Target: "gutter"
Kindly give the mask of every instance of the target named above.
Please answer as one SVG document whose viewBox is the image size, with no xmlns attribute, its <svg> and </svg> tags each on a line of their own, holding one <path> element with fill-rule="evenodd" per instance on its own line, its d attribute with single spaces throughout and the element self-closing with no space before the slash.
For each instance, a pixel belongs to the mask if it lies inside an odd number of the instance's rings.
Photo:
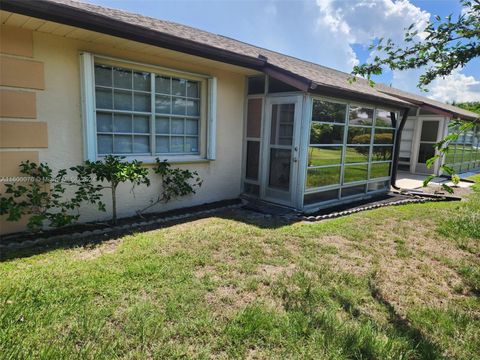
<svg viewBox="0 0 480 360">
<path fill-rule="evenodd" d="M 394 189 L 399 190 L 400 190 L 400 188 L 396 186 L 396 182 L 398 169 L 399 153 L 401 141 L 402 133 L 403 130 L 407 120 L 409 111 L 409 108 L 405 108 L 397 133 L 396 140 L 394 148 L 393 160 L 392 164 L 391 185 Z"/>
</svg>

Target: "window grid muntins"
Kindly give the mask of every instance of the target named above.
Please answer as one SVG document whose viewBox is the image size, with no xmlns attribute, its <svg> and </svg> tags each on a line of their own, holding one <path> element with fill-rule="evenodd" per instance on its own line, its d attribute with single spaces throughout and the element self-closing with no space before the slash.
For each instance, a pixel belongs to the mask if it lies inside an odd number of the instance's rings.
<svg viewBox="0 0 480 360">
<path fill-rule="evenodd" d="M 160 155 L 165 154 L 174 155 L 199 154 L 200 112 L 200 82 L 147 72 L 107 65 L 95 64 L 95 81 L 97 132 L 97 154 L 102 155 L 112 154 L 121 155 Z"/>
<path fill-rule="evenodd" d="M 390 115 L 390 111 L 329 102 L 321 100 L 314 100 L 310 136 L 305 190 L 305 194 L 309 194 L 340 189 L 338 197 L 342 197 L 341 189 L 345 189 L 346 196 L 384 189 L 386 182 L 391 173 L 391 169 L 395 131 Z M 323 103 L 326 109 L 333 109 L 335 113 L 330 116 L 326 116 L 327 120 L 323 122 L 321 116 Z M 333 136 L 322 136 L 322 126 Z M 374 184 L 370 186 L 364 186 L 362 192 L 356 192 L 364 184 Z M 339 113 L 344 113 L 344 121 Z M 380 118 L 379 111 L 385 116 Z M 327 161 L 332 158 L 336 159 L 332 162 Z M 336 135 L 333 128 L 337 127 Z M 377 122 L 377 118 L 382 120 Z"/>
<path fill-rule="evenodd" d="M 446 155 L 445 162 L 446 165 L 452 168 L 457 172 L 462 172 L 470 170 L 475 170 L 480 168 L 480 125 L 476 125 L 473 129 L 464 134 L 461 134 L 456 141 L 452 142 L 449 151 Z M 449 133 L 456 131 L 458 127 L 450 128 L 449 129 Z"/>
</svg>

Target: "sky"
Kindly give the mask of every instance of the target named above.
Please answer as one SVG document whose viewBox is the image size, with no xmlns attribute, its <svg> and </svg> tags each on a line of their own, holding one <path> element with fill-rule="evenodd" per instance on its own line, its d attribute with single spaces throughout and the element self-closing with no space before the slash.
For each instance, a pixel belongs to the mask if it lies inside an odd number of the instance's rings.
<svg viewBox="0 0 480 360">
<path fill-rule="evenodd" d="M 412 24 L 422 29 L 428 21 L 436 15 L 444 17 L 452 13 L 455 18 L 462 10 L 458 0 L 247 0 L 84 0 L 92 3 L 125 10 L 165 20 L 173 21 L 232 38 L 350 73 L 353 66 L 366 61 L 372 56 L 368 48 L 371 43 L 380 37 L 389 38 L 397 42 L 402 41 L 405 28 Z M 480 57 L 446 77 L 434 80 L 428 88 L 429 92 L 423 92 L 416 87 L 421 70 L 387 72 L 373 80 L 388 84 L 400 89 L 420 94 L 444 102 L 480 101 Z"/>
</svg>

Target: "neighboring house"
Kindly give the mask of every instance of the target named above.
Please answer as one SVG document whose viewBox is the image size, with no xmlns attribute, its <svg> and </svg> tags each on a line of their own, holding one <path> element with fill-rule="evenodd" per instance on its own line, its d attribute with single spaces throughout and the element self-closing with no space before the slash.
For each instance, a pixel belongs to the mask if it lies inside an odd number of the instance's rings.
<svg viewBox="0 0 480 360">
<path fill-rule="evenodd" d="M 119 154 L 151 164 L 157 156 L 179 166 L 198 171 L 204 182 L 197 194 L 168 204 L 155 211 L 201 204 L 245 195 L 307 211 L 387 192 L 394 181 L 397 161 L 410 166 L 411 170 L 423 172 L 422 165 L 432 150 L 432 143 L 444 135 L 447 119 L 458 117 L 473 121 L 477 115 L 461 109 L 380 85 L 372 88 L 363 79 L 350 83 L 348 74 L 190 27 L 126 12 L 68 0 L 1 0 L 0 148 L 0 177 L 18 176 L 18 164 L 23 160 L 45 161 L 55 168 L 67 168 L 88 159 L 95 160 L 107 154 Z M 137 188 L 133 197 L 129 185 L 122 186 L 119 202 L 119 216 L 131 216 L 158 194 L 159 184 L 155 180 L 149 188 Z M 86 206 L 82 209 L 82 221 L 98 220 L 98 211 Z M 22 224 L 1 223 L 3 233 L 21 230 Z M 469 168 L 480 165 L 479 151 L 469 157 Z M 478 150 L 478 134 L 468 151 Z M 405 135 L 399 143 L 400 130 L 406 122 Z"/>
</svg>

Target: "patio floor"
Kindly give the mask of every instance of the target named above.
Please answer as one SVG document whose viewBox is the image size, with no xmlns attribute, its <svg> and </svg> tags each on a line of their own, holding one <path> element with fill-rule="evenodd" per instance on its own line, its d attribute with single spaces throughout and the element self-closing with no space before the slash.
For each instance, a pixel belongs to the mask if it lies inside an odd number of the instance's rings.
<svg viewBox="0 0 480 360">
<path fill-rule="evenodd" d="M 423 182 L 427 175 L 416 174 L 408 173 L 410 172 L 399 171 L 397 175 L 396 185 L 402 189 L 407 189 L 414 190 L 412 189 L 420 190 L 423 186 Z M 429 183 L 433 186 L 441 186 L 442 184 L 446 184 L 452 186 L 452 182 L 447 179 L 443 177 L 436 177 Z M 462 188 L 466 188 L 471 187 L 472 183 L 464 181 L 460 181 L 458 187 Z M 463 173 L 461 178 L 464 178 Z"/>
</svg>

